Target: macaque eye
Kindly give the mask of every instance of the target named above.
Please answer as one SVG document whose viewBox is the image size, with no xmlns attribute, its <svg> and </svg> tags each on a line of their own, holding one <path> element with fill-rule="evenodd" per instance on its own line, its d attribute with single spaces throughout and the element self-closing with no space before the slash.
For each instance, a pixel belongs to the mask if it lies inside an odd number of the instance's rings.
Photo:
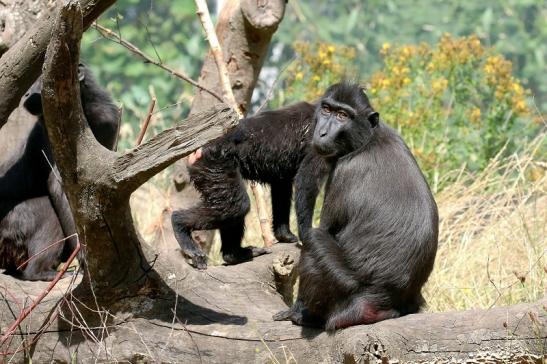
<svg viewBox="0 0 547 364">
<path fill-rule="evenodd" d="M 349 116 L 347 112 L 343 111 L 338 111 L 337 114 L 337 118 L 340 120 L 344 120 L 348 118 Z"/>
<path fill-rule="evenodd" d="M 322 105 L 322 112 L 326 114 L 330 114 L 331 113 L 331 109 L 330 108 L 328 105 Z"/>
</svg>

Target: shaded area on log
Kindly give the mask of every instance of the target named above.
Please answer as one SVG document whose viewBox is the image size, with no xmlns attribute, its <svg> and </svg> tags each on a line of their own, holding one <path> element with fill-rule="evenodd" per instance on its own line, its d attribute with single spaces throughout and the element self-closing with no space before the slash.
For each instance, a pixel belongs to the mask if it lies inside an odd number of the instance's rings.
<svg viewBox="0 0 547 364">
<path fill-rule="evenodd" d="M 135 295 L 119 302 L 116 306 L 117 315 L 108 324 L 103 342 L 95 343 L 88 337 L 84 345 L 82 331 L 76 329 L 71 332 L 65 323 L 50 328 L 38 343 L 34 351 L 33 360 L 39 362 L 54 359 L 69 361 L 72 354 L 83 362 L 94 359 L 105 360 L 131 360 L 139 356 L 152 361 L 199 362 L 199 356 L 206 362 L 266 362 L 273 356 L 284 362 L 284 355 L 292 356 L 302 363 L 326 361 L 349 363 L 390 359 L 407 361 L 430 360 L 466 360 L 474 355 L 510 361 L 525 354 L 541 355 L 546 349 L 547 298 L 536 303 L 474 311 L 417 314 L 365 326 L 357 326 L 337 332 L 333 337 L 314 329 L 303 329 L 288 322 L 273 322 L 270 315 L 286 307 L 280 295 L 275 292 L 271 268 L 273 260 L 282 259 L 287 253 L 296 258 L 300 251 L 293 245 L 274 245 L 274 253 L 237 266 L 211 267 L 203 273 L 170 262 L 167 256 L 160 256 L 155 267 L 167 278 L 166 282 L 173 291 L 167 294 L 151 298 Z M 20 282 L 2 274 L 0 283 L 21 298 L 27 293 L 34 296 L 44 284 L 33 282 Z M 23 326 L 25 331 L 31 333 L 37 330 L 45 314 L 50 312 L 61 291 L 57 290 Z M 0 312 L 18 311 L 14 301 L 1 290 L 4 300 L 0 305 Z M 1 323 L 2 329 L 9 324 L 9 317 L 3 314 Z M 12 345 L 16 345 L 21 336 L 13 339 Z M 99 324 L 95 332 L 101 332 Z"/>
</svg>

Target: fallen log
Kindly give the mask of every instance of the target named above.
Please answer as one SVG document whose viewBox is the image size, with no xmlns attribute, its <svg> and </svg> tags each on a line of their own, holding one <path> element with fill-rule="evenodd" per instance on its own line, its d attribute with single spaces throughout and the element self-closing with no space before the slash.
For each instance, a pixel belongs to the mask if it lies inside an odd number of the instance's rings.
<svg viewBox="0 0 547 364">
<path fill-rule="evenodd" d="M 101 361 L 123 361 L 205 363 L 238 362 L 297 362 L 301 363 L 324 362 L 355 363 L 436 361 L 441 362 L 541 362 L 547 347 L 547 300 L 491 309 L 436 313 L 430 312 L 411 315 L 366 326 L 357 326 L 342 330 L 330 336 L 320 330 L 303 328 L 284 322 L 273 322 L 270 315 L 287 306 L 275 289 L 272 261 L 284 261 L 287 254 L 297 260 L 300 251 L 293 245 L 279 244 L 273 247 L 274 253 L 237 266 L 211 267 L 206 272 L 197 272 L 184 265 L 172 265 L 165 255 L 159 257 L 155 267 L 165 278 L 165 282 L 172 291 L 168 294 L 151 298 L 136 295 L 118 303 L 108 322 L 81 327 L 65 322 L 63 312 L 26 355 L 36 362 L 57 360 L 68 362 L 76 358 L 78 362 Z M 21 302 L 38 294 L 47 283 L 19 281 L 0 274 L 0 293 L 4 299 L 0 303 L 0 324 L 3 332 L 13 318 L 8 312 L 18 312 L 17 304 L 5 291 L 11 292 Z M 38 332 L 41 325 L 54 311 L 69 280 L 64 279 L 64 286 L 57 287 L 33 315 L 24 322 L 8 349 L 3 347 L 1 351 L 11 351 L 29 341 Z M 13 359 L 25 359 L 22 352 Z"/>
</svg>

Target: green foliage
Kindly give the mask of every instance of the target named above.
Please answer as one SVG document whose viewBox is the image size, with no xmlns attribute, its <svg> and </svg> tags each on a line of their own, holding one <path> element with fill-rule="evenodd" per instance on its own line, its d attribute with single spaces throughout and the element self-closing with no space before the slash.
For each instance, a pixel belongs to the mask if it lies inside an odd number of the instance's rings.
<svg viewBox="0 0 547 364">
<path fill-rule="evenodd" d="M 162 109 L 161 113 L 155 114 L 147 134 L 149 136 L 171 126 L 188 111 L 194 91 L 190 85 L 170 75 L 166 71 L 146 63 L 119 44 L 104 38 L 95 30 L 91 29 L 84 34 L 82 45 L 82 59 L 89 64 L 101 85 L 105 85 L 107 89 L 123 107 L 123 123 L 120 142 L 120 149 L 132 147 L 140 130 L 140 122 L 144 119 L 152 96 L 157 96 L 156 111 Z M 196 18 L 194 0 L 188 0 L 143 2 L 135 0 L 121 0 L 102 17 L 99 23 L 112 30 L 137 47 L 150 57 L 174 68 L 182 70 L 193 78 L 197 79 L 206 48 L 206 44 L 203 39 L 201 27 Z"/>
<path fill-rule="evenodd" d="M 547 74 L 546 70 L 547 47 L 547 3 L 543 0 L 470 1 L 460 0 L 453 1 L 431 0 L 410 1 L 406 0 L 370 0 L 318 1 L 290 0 L 281 27 L 274 36 L 274 42 L 287 45 L 292 44 L 295 40 L 348 46 L 356 49 L 355 66 L 363 78 L 381 68 L 382 62 L 379 51 L 384 43 L 395 41 L 400 44 L 436 43 L 445 32 L 457 36 L 465 36 L 476 34 L 482 43 L 491 47 L 512 62 L 515 74 L 535 96 L 538 107 L 547 112 Z M 285 62 L 292 56 L 288 51 L 287 56 L 279 61 Z"/>
<path fill-rule="evenodd" d="M 436 44 L 445 32 L 460 36 L 476 34 L 481 44 L 489 46 L 488 54 L 499 54 L 512 64 L 512 71 L 522 87 L 531 90 L 535 103 L 540 110 L 547 111 L 547 73 L 545 67 L 547 48 L 547 3 L 539 0 L 489 0 L 478 2 L 429 0 L 412 1 L 403 0 L 391 1 L 370 0 L 314 1 L 290 0 L 287 5 L 284 19 L 272 40 L 272 48 L 283 50 L 280 57 L 266 59 L 265 66 L 281 69 L 296 53 L 297 59 L 284 74 L 287 79 L 276 87 L 276 97 L 270 106 L 275 107 L 304 99 L 313 100 L 330 84 L 344 77 L 371 81 L 375 72 L 389 67 L 380 51 L 385 43 L 414 44 Z M 494 90 L 488 83 L 483 86 L 486 57 L 457 68 L 459 73 L 432 73 L 413 64 L 407 66 L 412 72 L 411 83 L 397 91 L 415 91 L 420 84 L 447 88 L 430 101 L 450 111 L 449 119 L 435 113 L 442 109 L 427 110 L 427 116 L 435 116 L 435 124 L 430 125 L 428 133 L 445 136 L 449 143 L 439 142 L 435 149 L 419 149 L 427 135 L 406 132 L 432 178 L 434 174 L 465 162 L 471 168 L 482 168 L 484 161 L 511 137 L 529 133 L 528 123 L 512 116 L 507 122 L 499 122 L 517 104 L 507 101 L 493 104 L 485 95 Z M 83 58 L 98 76 L 99 80 L 124 107 L 121 148 L 133 146 L 152 95 L 158 98 L 156 110 L 165 109 L 154 117 L 148 136 L 171 125 L 187 112 L 194 90 L 188 85 L 154 66 L 145 63 L 118 44 L 103 38 L 92 28 L 86 32 L 82 47 Z M 144 51 L 148 55 L 185 72 L 196 80 L 207 48 L 192 0 L 156 1 L 120 0 L 98 21 Z M 390 88 L 377 93 L 379 98 L 390 96 L 393 102 L 380 104 L 384 118 L 402 123 L 408 114 L 394 110 L 405 105 L 407 112 L 417 107 L 425 108 L 411 97 L 395 100 Z M 480 121 L 475 129 L 453 122 L 443 124 L 442 120 L 456 120 L 474 120 L 480 112 Z M 459 145 L 455 143 L 463 134 L 469 142 Z M 428 160 L 435 153 L 447 159 Z M 460 78 L 466 80 L 461 86 L 456 85 Z M 295 49 L 290 46 L 299 41 Z"/>
<path fill-rule="evenodd" d="M 506 145 L 506 152 L 514 151 L 515 147 L 538 130 L 539 119 L 535 119 L 526 97 L 530 94 L 512 74 L 512 63 L 491 49 L 483 47 L 477 36 L 457 38 L 445 34 L 434 48 L 426 44 L 392 47 L 388 42 L 383 45 L 384 68 L 371 76 L 370 93 L 375 106 L 382 114 L 385 121 L 400 131 L 434 184 L 438 186 L 437 178 L 463 166 L 473 171 L 482 170 L 495 155 Z"/>
</svg>

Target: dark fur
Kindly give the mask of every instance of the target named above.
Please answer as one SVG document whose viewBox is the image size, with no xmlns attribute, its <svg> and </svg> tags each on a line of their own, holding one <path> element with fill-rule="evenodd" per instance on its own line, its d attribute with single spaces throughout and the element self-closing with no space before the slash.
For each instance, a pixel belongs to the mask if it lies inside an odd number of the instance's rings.
<svg viewBox="0 0 547 364">
<path fill-rule="evenodd" d="M 329 331 L 359 324 L 367 324 L 416 312 L 425 303 L 420 291 L 432 270 L 437 248 L 438 230 L 437 207 L 426 181 L 408 147 L 395 131 L 381 122 L 362 89 L 355 84 L 343 83 L 331 86 L 326 92 L 317 108 L 313 147 L 331 166 L 319 228 L 312 230 L 304 242 L 299 266 L 300 280 L 298 299 L 292 308 L 274 315 L 274 320 L 291 320 L 298 325 L 323 326 Z M 339 119 L 336 115 L 339 110 L 345 110 L 351 117 Z"/>
<path fill-rule="evenodd" d="M 289 215 L 293 182 L 296 176 L 296 204 L 299 223 L 299 233 L 302 238 L 311 227 L 314 205 L 323 174 L 326 175 L 326 164 L 318 158 L 313 156 L 310 145 L 313 116 L 315 111 L 315 105 L 303 102 L 285 108 L 266 112 L 241 120 L 238 126 L 223 137 L 207 144 L 203 149 L 202 157 L 193 165 L 189 167 L 190 178 L 201 195 L 201 202 L 195 207 L 189 209 L 174 211 L 172 217 L 175 234 L 184 254 L 191 259 L 194 266 L 201 269 L 206 268 L 207 258 L 201 249 L 192 241 L 190 233 L 194 230 L 220 229 L 222 244 L 222 253 L 226 264 L 234 264 L 251 259 L 254 256 L 265 253 L 264 249 L 250 247 L 242 249 L 241 242 L 244 230 L 244 218 L 248 211 L 250 204 L 243 179 L 270 184 L 272 195 L 273 225 L 275 237 L 282 242 L 296 242 L 298 238 L 289 230 Z"/>
<path fill-rule="evenodd" d="M 30 132 L 23 153 L 14 160 L 0 164 L 0 255 L 0 268 L 5 268 L 6 272 L 27 280 L 51 280 L 55 275 L 57 265 L 75 249 L 76 239 L 71 239 L 65 244 L 57 244 L 46 251 L 32 258 L 22 271 L 15 268 L 24 260 L 45 248 L 52 243 L 74 233 L 76 229 L 67 199 L 63 191 L 43 121 L 41 98 L 41 80 L 39 79 L 25 95 L 24 106 L 30 113 L 37 116 L 38 120 Z M 119 125 L 119 111 L 108 94 L 100 88 L 87 68 L 79 66 L 81 98 L 84 114 L 97 140 L 104 146 L 110 149 L 114 149 Z M 0 155 L 5 154 L 0 145 Z"/>
</svg>

